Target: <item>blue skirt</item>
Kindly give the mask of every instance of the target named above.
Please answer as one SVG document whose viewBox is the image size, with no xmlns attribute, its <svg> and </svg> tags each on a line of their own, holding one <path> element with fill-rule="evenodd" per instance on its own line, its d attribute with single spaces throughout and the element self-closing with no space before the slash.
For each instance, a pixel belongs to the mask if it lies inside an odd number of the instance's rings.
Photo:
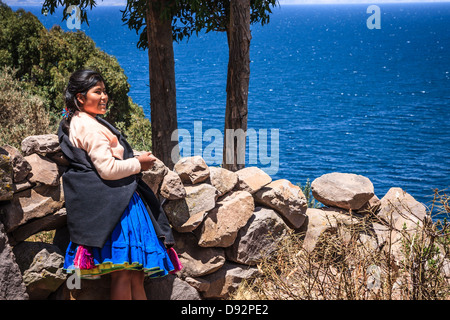
<svg viewBox="0 0 450 320">
<path fill-rule="evenodd" d="M 146 207 L 139 195 L 135 192 L 132 197 L 127 208 L 124 212 L 119 222 L 102 248 L 81 246 L 74 243 L 70 242 L 65 255 L 64 270 L 68 273 L 76 272 L 81 278 L 90 279 L 94 279 L 111 272 L 121 270 L 140 270 L 145 272 L 147 276 L 154 278 L 164 276 L 175 269 L 170 259 L 167 251 L 162 241 L 157 238 L 153 225 Z"/>
</svg>

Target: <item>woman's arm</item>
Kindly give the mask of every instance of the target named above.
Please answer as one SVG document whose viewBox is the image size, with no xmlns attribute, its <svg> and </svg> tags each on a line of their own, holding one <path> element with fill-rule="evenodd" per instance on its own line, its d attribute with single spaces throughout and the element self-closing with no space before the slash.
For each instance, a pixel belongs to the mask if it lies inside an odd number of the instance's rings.
<svg viewBox="0 0 450 320">
<path fill-rule="evenodd" d="M 149 156 L 143 156 L 142 158 L 136 157 L 123 160 L 117 159 L 112 152 L 109 139 L 101 132 L 97 132 L 93 131 L 86 134 L 82 140 L 83 148 L 88 154 L 97 171 L 102 179 L 107 180 L 117 180 L 138 173 L 149 166 Z"/>
</svg>

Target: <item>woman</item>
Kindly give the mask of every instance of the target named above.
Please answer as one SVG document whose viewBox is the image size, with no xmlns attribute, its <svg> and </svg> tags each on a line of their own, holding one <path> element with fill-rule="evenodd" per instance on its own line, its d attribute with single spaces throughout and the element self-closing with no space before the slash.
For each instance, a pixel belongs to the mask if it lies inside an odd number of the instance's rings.
<svg viewBox="0 0 450 320">
<path fill-rule="evenodd" d="M 108 100 L 108 96 L 105 82 L 100 74 L 92 70 L 78 70 L 71 75 L 65 93 L 66 108 L 58 132 L 59 141 L 64 154 L 71 164 L 62 177 L 67 213 L 67 223 L 71 241 L 67 249 L 64 268 L 68 272 L 78 272 L 81 278 L 95 278 L 105 274 L 111 273 L 111 299 L 146 299 L 144 284 L 144 276 L 155 277 L 164 276 L 171 272 L 176 272 L 181 266 L 172 248 L 174 241 L 170 226 L 161 205 L 149 187 L 142 181 L 140 172 L 151 168 L 156 159 L 149 151 L 134 158 L 132 149 L 118 130 L 98 116 L 106 113 Z"/>
</svg>

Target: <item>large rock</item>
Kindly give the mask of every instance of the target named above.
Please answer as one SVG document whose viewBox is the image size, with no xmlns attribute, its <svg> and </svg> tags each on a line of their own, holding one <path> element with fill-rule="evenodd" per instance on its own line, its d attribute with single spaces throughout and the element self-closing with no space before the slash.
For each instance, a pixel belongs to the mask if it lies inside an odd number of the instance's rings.
<svg viewBox="0 0 450 320">
<path fill-rule="evenodd" d="M 201 156 L 194 156 L 192 157 L 185 157 L 180 159 L 174 166 L 174 170 L 180 177 L 183 183 L 191 184 L 195 184 L 203 182 L 209 178 L 210 171 L 209 168 L 204 160 Z"/>
<path fill-rule="evenodd" d="M 285 235 L 288 230 L 288 227 L 275 211 L 271 209 L 261 207 L 257 207 L 249 220 L 245 226 L 239 230 L 237 237 L 232 246 L 225 249 L 227 259 L 238 263 L 249 265 L 256 265 L 262 258 L 276 250 L 277 242 Z"/>
<path fill-rule="evenodd" d="M 253 194 L 272 181 L 272 178 L 266 173 L 262 170 L 257 167 L 246 167 L 235 172 L 238 176 L 238 182 L 236 185 L 235 190 L 243 190 Z"/>
<path fill-rule="evenodd" d="M 252 215 L 255 208 L 254 201 L 252 195 L 246 191 L 236 191 L 231 193 L 220 201 L 218 202 L 216 207 L 208 213 L 201 226 L 199 245 L 203 247 L 227 247 L 233 244 L 236 238 L 239 229 L 246 225 Z"/>
<path fill-rule="evenodd" d="M 338 208 L 323 208 L 319 209 L 313 208 L 308 208 L 306 212 L 308 219 L 307 225 L 305 222 L 305 231 L 306 231 L 303 244 L 304 249 L 308 252 L 312 252 L 316 247 L 316 245 L 322 237 L 323 234 L 330 233 L 336 233 L 339 224 L 342 224 L 350 226 L 358 223 L 357 219 L 352 217 Z"/>
<path fill-rule="evenodd" d="M 0 210 L 3 215 L 3 222 L 8 233 L 31 220 L 37 218 L 41 218 L 54 212 L 62 208 L 64 204 L 64 197 L 61 185 L 56 186 L 43 185 L 14 194 L 13 200 L 1 207 Z"/>
<path fill-rule="evenodd" d="M 33 219 L 29 222 L 21 226 L 20 226 L 9 234 L 9 238 L 12 245 L 14 245 L 39 232 L 44 231 L 54 230 L 62 227 L 66 225 L 67 219 L 66 209 L 63 208 L 59 210 L 44 217 L 37 219 Z"/>
<path fill-rule="evenodd" d="M 312 182 L 311 189 L 314 198 L 327 206 L 342 208 L 348 210 L 358 210 L 374 196 L 374 189 L 373 185 L 369 179 L 363 176 L 354 174 L 336 172 L 323 175 Z"/>
<path fill-rule="evenodd" d="M 51 293 L 55 292 L 65 280 L 66 276 L 62 269 L 64 261 L 64 258 L 59 248 L 51 244 L 40 242 L 22 242 L 13 248 L 17 262 L 23 275 L 24 282 L 27 287 L 27 292 L 31 300 L 38 300 L 47 299 Z"/>
<path fill-rule="evenodd" d="M 56 291 L 59 287 L 66 279 L 66 275 L 63 271 L 64 259 L 62 255 L 55 252 L 50 253 L 45 249 L 43 249 L 35 256 L 32 265 L 23 274 L 23 278 L 24 282 L 27 287 L 27 292 L 31 300 L 39 300 L 46 299 L 51 293 Z"/>
<path fill-rule="evenodd" d="M 383 245 L 383 250 L 388 251 L 395 262 L 400 263 L 404 258 L 408 258 L 404 256 L 404 244 L 413 241 L 413 238 L 420 235 L 424 220 L 429 218 L 426 207 L 400 188 L 391 188 L 380 201 L 380 208 L 376 216 L 379 220 L 379 223 L 374 224 L 374 229 L 376 233 L 379 244 Z"/>
<path fill-rule="evenodd" d="M 160 188 L 160 192 L 161 196 L 169 200 L 175 200 L 182 199 L 186 197 L 186 190 L 183 184 L 179 175 L 172 170 L 168 170 L 167 174 L 163 178 Z"/>
<path fill-rule="evenodd" d="M 185 186 L 186 196 L 184 199 L 169 201 L 164 205 L 164 209 L 170 222 L 175 230 L 181 232 L 190 232 L 199 226 L 207 212 L 216 206 L 217 191 L 212 185 L 205 183 L 197 185 L 189 185 Z"/>
<path fill-rule="evenodd" d="M 248 279 L 255 276 L 259 274 L 258 268 L 254 267 L 248 267 L 241 265 L 229 262 L 227 262 L 223 267 L 216 272 L 200 278 L 202 281 L 208 284 L 203 287 L 207 289 L 201 293 L 203 298 L 227 299 L 233 292 L 237 290 L 241 283 L 244 279 Z"/>
<path fill-rule="evenodd" d="M 37 184 L 29 182 L 28 180 L 25 180 L 18 183 L 16 183 L 13 185 L 14 191 L 14 193 L 18 193 L 27 189 L 29 189 L 35 186 Z"/>
<path fill-rule="evenodd" d="M 22 141 L 21 148 L 24 155 L 27 156 L 34 153 L 53 153 L 60 152 L 61 148 L 59 144 L 58 137 L 56 134 L 47 134 L 45 135 L 40 135 L 30 136 L 26 138 Z"/>
<path fill-rule="evenodd" d="M 175 242 L 175 249 L 184 268 L 178 273 L 179 276 L 186 277 L 197 277 L 209 274 L 214 272 L 221 268 L 225 262 L 225 254 L 223 248 L 205 248 L 198 246 L 198 240 L 193 233 L 180 233 L 174 232 Z"/>
<path fill-rule="evenodd" d="M 41 251 L 45 249 L 47 252 L 51 253 L 55 252 L 59 254 L 62 254 L 60 249 L 56 245 L 48 243 L 42 242 L 27 241 L 23 241 L 13 247 L 13 252 L 15 256 L 16 260 L 21 272 L 23 273 L 30 268 L 34 260 L 36 255 Z"/>
<path fill-rule="evenodd" d="M 339 208 L 326 208 L 318 209 L 310 208 L 307 210 L 308 218 L 308 222 L 305 236 L 303 242 L 303 247 L 306 252 L 310 253 L 314 252 L 320 255 L 332 256 L 337 259 L 345 259 L 347 263 L 357 266 L 364 257 L 372 257 L 379 253 L 379 248 L 376 235 L 372 232 L 364 219 L 356 218 Z M 341 249 L 344 248 L 351 248 L 352 254 L 347 256 Z"/>
<path fill-rule="evenodd" d="M 399 219 L 404 222 L 407 221 L 417 222 L 421 223 L 426 218 L 427 214 L 426 207 L 421 203 L 417 201 L 409 194 L 400 188 L 391 188 L 380 201 L 380 209 L 377 215 L 379 218 L 389 223 L 395 224 Z"/>
<path fill-rule="evenodd" d="M 420 222 L 409 219 L 405 219 L 400 217 L 393 224 L 389 226 L 385 224 L 378 224 L 376 232 L 377 234 L 377 239 L 379 243 L 383 243 L 382 249 L 385 255 L 386 256 L 390 256 L 391 262 L 397 264 L 397 267 L 400 267 L 411 258 L 407 252 L 412 244 L 423 236 L 423 230 Z"/>
<path fill-rule="evenodd" d="M 148 301 L 149 300 L 201 300 L 199 292 L 193 287 L 186 282 L 177 277 L 170 274 L 164 277 L 153 279 L 147 279 L 145 282 L 145 288 Z"/>
<path fill-rule="evenodd" d="M 361 215 L 370 214 L 374 215 L 377 214 L 380 208 L 381 204 L 381 202 L 379 198 L 375 195 L 359 209 L 357 211 L 358 214 L 363 214 Z"/>
<path fill-rule="evenodd" d="M 31 166 L 25 159 L 17 149 L 11 146 L 7 145 L 2 147 L 8 152 L 12 162 L 13 170 L 13 179 L 15 183 L 25 180 L 28 174 L 31 170 Z"/>
<path fill-rule="evenodd" d="M 185 281 L 190 285 L 200 292 L 203 292 L 208 290 L 210 286 L 210 283 L 207 281 L 200 278 L 185 277 L 184 280 Z"/>
<path fill-rule="evenodd" d="M 154 165 L 149 170 L 142 172 L 142 179 L 152 190 L 155 194 L 157 194 L 161 183 L 169 170 L 164 164 L 161 160 L 157 159 Z"/>
<path fill-rule="evenodd" d="M 59 184 L 59 180 L 60 176 L 58 167 L 56 163 L 52 161 L 41 155 L 35 153 L 25 157 L 25 160 L 30 164 L 32 169 L 31 174 L 28 178 L 31 183 L 38 183 L 55 186 Z"/>
<path fill-rule="evenodd" d="M 6 150 L 0 148 L 0 201 L 11 200 L 13 197 L 13 169 L 10 157 Z"/>
<path fill-rule="evenodd" d="M 392 232 L 389 226 L 377 222 L 373 222 L 372 225 L 373 231 L 376 237 L 376 238 L 379 248 L 381 248 L 386 244 L 390 237 L 390 232 Z"/>
<path fill-rule="evenodd" d="M 424 220 L 429 218 L 425 206 L 417 201 L 410 195 L 399 188 L 391 188 L 381 200 L 380 210 L 377 216 L 385 229 L 381 236 L 385 243 L 383 250 L 388 251 L 395 262 L 399 264 L 410 257 L 405 256 L 405 243 L 413 243 L 415 238 L 420 238 L 423 233 L 423 226 Z"/>
<path fill-rule="evenodd" d="M 232 190 L 238 182 L 238 175 L 234 172 L 231 171 L 224 168 L 210 167 L 210 183 L 218 190 L 219 196 L 221 196 Z"/>
<path fill-rule="evenodd" d="M 304 223 L 306 216 L 307 203 L 306 198 L 299 186 L 294 186 L 292 183 L 285 179 L 281 179 L 272 182 L 264 187 L 254 194 L 255 202 L 257 203 L 271 208 L 278 212 L 286 220 L 290 227 L 295 228 L 299 228 Z"/>
<path fill-rule="evenodd" d="M 0 221 L 0 300 L 25 300 L 29 298 L 28 294 L 26 292 L 26 287 L 23 281 L 19 266 L 18 266 L 14 255 L 5 232 L 3 224 Z"/>
</svg>

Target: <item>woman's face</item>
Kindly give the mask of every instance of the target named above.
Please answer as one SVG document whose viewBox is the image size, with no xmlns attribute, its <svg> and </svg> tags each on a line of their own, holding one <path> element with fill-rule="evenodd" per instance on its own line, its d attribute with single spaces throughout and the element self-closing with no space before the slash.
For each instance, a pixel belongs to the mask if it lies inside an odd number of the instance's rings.
<svg viewBox="0 0 450 320">
<path fill-rule="evenodd" d="M 105 114 L 107 109 L 108 96 L 106 92 L 105 86 L 103 82 L 99 81 L 96 85 L 89 90 L 85 96 L 78 94 L 77 97 L 81 105 L 81 110 L 95 117 L 96 115 L 101 114 Z"/>
</svg>

